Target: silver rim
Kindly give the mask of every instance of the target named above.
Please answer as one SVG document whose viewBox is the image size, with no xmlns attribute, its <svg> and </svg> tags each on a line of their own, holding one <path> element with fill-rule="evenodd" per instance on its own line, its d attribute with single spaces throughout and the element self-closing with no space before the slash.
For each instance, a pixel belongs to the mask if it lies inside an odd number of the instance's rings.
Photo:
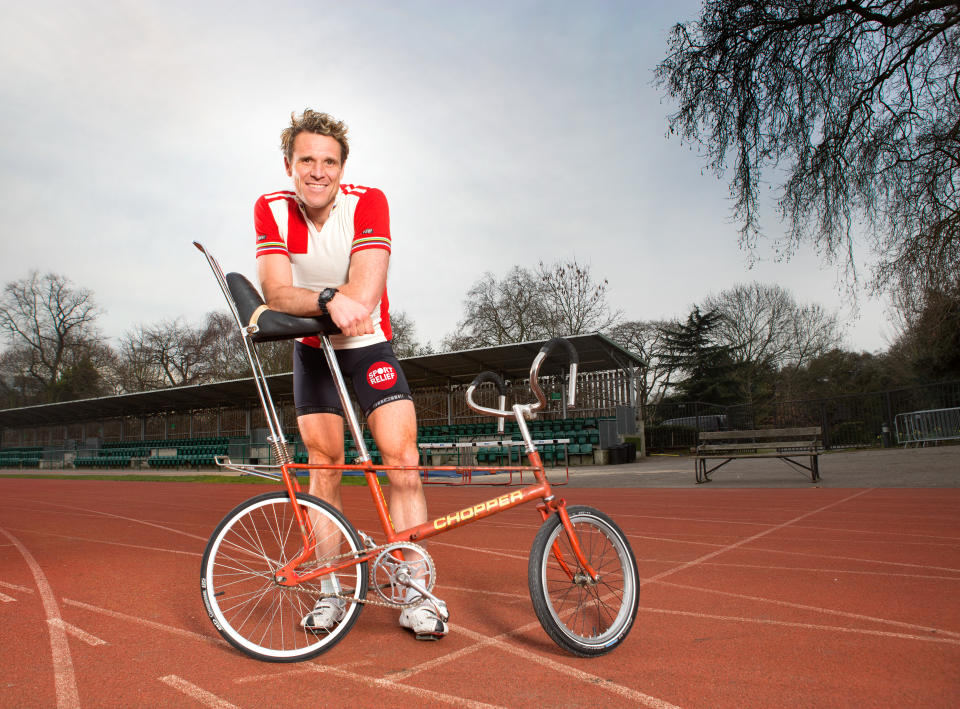
<svg viewBox="0 0 960 709">
<path fill-rule="evenodd" d="M 225 525 L 213 540 L 203 580 L 204 600 L 215 624 L 246 650 L 280 659 L 296 657 L 317 649 L 333 641 L 349 627 L 349 618 L 360 609 L 357 604 L 350 604 L 344 619 L 328 633 L 316 634 L 305 631 L 300 627 L 301 619 L 310 611 L 321 592 L 319 581 L 303 584 L 295 588 L 279 586 L 273 582 L 274 571 L 296 555 L 301 549 L 299 529 L 288 497 L 261 500 L 244 508 Z M 329 535 L 340 538 L 343 549 L 354 547 L 349 533 L 339 520 L 309 501 L 301 500 L 300 505 L 318 511 L 331 526 Z M 343 592 L 359 598 L 363 571 L 359 564 L 338 575 Z"/>
<path fill-rule="evenodd" d="M 620 638 L 625 628 L 629 627 L 637 591 L 631 555 L 618 534 L 600 519 L 588 514 L 574 514 L 570 518 L 585 556 L 601 577 L 597 585 L 583 585 L 572 582 L 566 572 L 561 569 L 552 553 L 553 543 L 558 542 L 566 563 L 577 563 L 562 525 L 558 524 L 547 541 L 541 568 L 541 581 L 547 606 L 562 632 L 576 643 L 592 647 L 603 647 L 614 643 Z"/>
</svg>

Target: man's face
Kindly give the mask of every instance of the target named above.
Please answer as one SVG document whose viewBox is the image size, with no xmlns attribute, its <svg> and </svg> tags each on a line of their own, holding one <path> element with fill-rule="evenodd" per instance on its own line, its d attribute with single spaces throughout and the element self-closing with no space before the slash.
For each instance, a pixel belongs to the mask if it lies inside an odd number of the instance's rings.
<svg viewBox="0 0 960 709">
<path fill-rule="evenodd" d="M 305 206 L 308 214 L 312 218 L 320 217 L 325 219 L 332 207 L 338 191 L 343 171 L 343 164 L 341 160 L 341 147 L 337 140 L 331 137 L 303 131 L 294 138 L 292 161 L 285 160 L 287 174 L 292 178 L 295 192 Z"/>
</svg>

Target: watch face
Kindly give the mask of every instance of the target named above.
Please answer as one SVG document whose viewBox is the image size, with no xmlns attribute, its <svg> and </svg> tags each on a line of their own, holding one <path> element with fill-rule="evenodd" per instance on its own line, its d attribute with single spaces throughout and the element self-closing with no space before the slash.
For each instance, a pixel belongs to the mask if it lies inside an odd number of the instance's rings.
<svg viewBox="0 0 960 709">
<path fill-rule="evenodd" d="M 327 314 L 326 306 L 329 301 L 337 294 L 338 290 L 334 288 L 326 288 L 321 291 L 318 297 L 318 304 L 323 314 Z"/>
</svg>

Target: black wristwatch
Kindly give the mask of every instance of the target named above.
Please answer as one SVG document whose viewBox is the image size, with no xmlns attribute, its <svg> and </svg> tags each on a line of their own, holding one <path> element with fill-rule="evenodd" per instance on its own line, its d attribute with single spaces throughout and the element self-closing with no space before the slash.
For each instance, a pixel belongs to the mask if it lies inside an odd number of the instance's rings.
<svg viewBox="0 0 960 709">
<path fill-rule="evenodd" d="M 334 288 L 325 288 L 319 293 L 317 301 L 322 315 L 328 315 L 327 305 L 332 298 L 338 293 L 338 289 Z"/>
</svg>

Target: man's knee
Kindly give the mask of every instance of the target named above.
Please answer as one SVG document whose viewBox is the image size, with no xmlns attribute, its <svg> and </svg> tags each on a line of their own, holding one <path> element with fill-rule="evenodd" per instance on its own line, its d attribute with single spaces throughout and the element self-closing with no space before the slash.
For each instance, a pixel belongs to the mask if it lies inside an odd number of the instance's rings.
<svg viewBox="0 0 960 709">
<path fill-rule="evenodd" d="M 422 491 L 422 484 L 419 471 L 403 470 L 393 470 L 388 475 L 391 487 L 395 494 L 405 495 L 416 494 Z"/>
<path fill-rule="evenodd" d="M 333 454 L 322 449 L 308 447 L 307 448 L 310 465 L 343 465 L 345 459 L 343 453 Z"/>
<path fill-rule="evenodd" d="M 419 463 L 419 455 L 415 446 L 404 445 L 395 450 L 381 447 L 380 451 L 383 458 L 383 462 L 385 466 L 405 467 L 416 467 Z"/>
<path fill-rule="evenodd" d="M 314 469 L 310 471 L 310 476 L 309 493 L 329 502 L 333 502 L 339 499 L 340 492 L 339 491 L 341 479 L 341 471 L 337 470 L 318 470 Z"/>
</svg>

